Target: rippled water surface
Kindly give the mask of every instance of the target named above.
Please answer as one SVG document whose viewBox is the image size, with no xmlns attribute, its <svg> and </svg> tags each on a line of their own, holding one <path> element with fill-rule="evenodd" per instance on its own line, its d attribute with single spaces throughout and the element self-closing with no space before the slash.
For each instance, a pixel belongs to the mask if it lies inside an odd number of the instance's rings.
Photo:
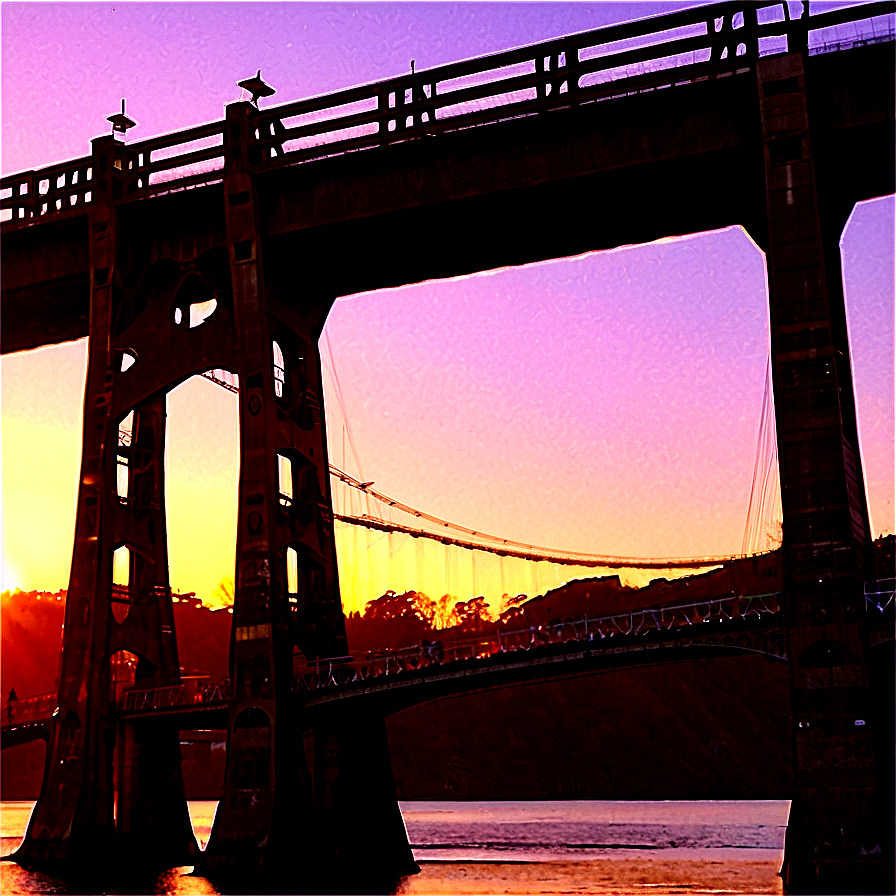
<svg viewBox="0 0 896 896">
<path fill-rule="evenodd" d="M 697 801 L 691 802 L 537 801 L 529 802 L 401 802 L 401 808 L 421 874 L 404 879 L 397 892 L 404 894 L 670 894 L 781 894 L 780 869 L 789 803 L 785 801 Z M 62 881 L 3 862 L 0 889 L 5 894 L 82 893 L 146 893 L 201 894 L 226 893 L 184 867 L 171 869 L 153 878 L 123 879 L 102 873 L 76 881 Z M 7 856 L 21 841 L 33 803 L 2 803 L 2 852 Z M 217 803 L 192 800 L 189 810 L 200 846 L 207 842 Z"/>
</svg>

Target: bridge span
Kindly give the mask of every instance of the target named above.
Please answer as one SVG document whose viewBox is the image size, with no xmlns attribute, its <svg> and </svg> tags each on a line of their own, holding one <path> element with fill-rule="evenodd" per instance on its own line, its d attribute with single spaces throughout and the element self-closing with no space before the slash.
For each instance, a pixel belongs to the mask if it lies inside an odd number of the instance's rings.
<svg viewBox="0 0 896 896">
<path fill-rule="evenodd" d="M 779 593 L 745 596 L 731 596 L 682 605 L 641 609 L 603 616 L 569 619 L 559 623 L 504 630 L 491 625 L 446 642 L 427 641 L 410 648 L 380 650 L 357 657 L 318 658 L 294 668 L 292 702 L 304 712 L 309 732 L 314 729 L 314 707 L 329 707 L 347 700 L 364 707 L 359 711 L 388 715 L 417 704 L 457 694 L 525 682 L 599 672 L 632 665 L 652 665 L 706 657 L 758 653 L 787 663 L 786 631 Z M 113 714 L 119 721 L 163 720 L 180 730 L 227 726 L 225 710 L 234 694 L 231 681 L 186 683 L 153 688 L 128 688 L 115 703 Z M 21 700 L 3 724 L 3 746 L 10 747 L 36 739 L 48 739 L 57 702 L 56 693 Z"/>
<path fill-rule="evenodd" d="M 221 368 L 239 376 L 241 458 L 225 790 L 201 865 L 206 873 L 302 865 L 325 875 L 354 864 L 395 876 L 415 867 L 397 808 L 382 714 L 396 696 L 434 692 L 425 668 L 301 692 L 294 689 L 293 648 L 314 661 L 348 653 L 338 588 L 318 338 L 334 299 L 357 292 L 741 224 L 767 255 L 776 428 L 782 488 L 785 579 L 781 612 L 791 673 L 795 782 L 783 873 L 786 892 L 893 892 L 893 829 L 889 789 L 878 784 L 893 760 L 870 718 L 868 661 L 877 624 L 866 612 L 862 582 L 876 578 L 856 419 L 839 254 L 839 237 L 854 203 L 894 191 L 893 32 L 830 47 L 817 39 L 827 28 L 895 13 L 892 1 L 793 17 L 790 4 L 724 2 L 568 37 L 265 110 L 244 102 L 228 105 L 225 120 L 137 143 L 97 137 L 88 156 L 2 179 L 2 350 L 6 352 L 89 336 L 82 462 L 60 681 L 44 786 L 16 861 L 72 863 L 97 850 L 128 851 L 171 866 L 198 858 L 183 793 L 176 733 L 110 708 L 111 658 L 119 649 L 138 654 L 137 687 L 149 693 L 181 684 L 167 565 L 164 480 L 166 394 L 191 375 Z M 635 653 L 615 646 L 544 648 L 448 662 L 435 692 L 479 681 L 521 680 L 533 670 L 591 668 Z M 304 760 L 305 719 L 317 713 L 314 780 Z M 116 757 L 125 774 L 115 810 L 111 781 Z M 618 635 L 645 646 L 670 636 L 655 629 L 652 635 Z M 132 413 L 132 438 L 120 445 L 118 427 Z M 123 555 L 128 575 L 112 580 Z"/>
</svg>

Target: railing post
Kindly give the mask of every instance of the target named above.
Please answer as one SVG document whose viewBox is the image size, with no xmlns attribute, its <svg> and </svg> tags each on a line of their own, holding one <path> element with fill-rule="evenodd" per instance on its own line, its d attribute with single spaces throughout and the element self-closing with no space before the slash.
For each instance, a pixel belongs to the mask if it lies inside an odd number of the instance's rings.
<svg viewBox="0 0 896 896">
<path fill-rule="evenodd" d="M 538 77 L 536 84 L 536 98 L 539 103 L 543 104 L 547 96 L 547 86 L 545 77 L 546 73 L 545 58 L 543 52 L 537 47 L 535 59 L 535 72 Z"/>
<path fill-rule="evenodd" d="M 566 74 L 567 94 L 573 102 L 577 102 L 576 95 L 579 90 L 578 78 L 580 77 L 579 72 L 579 50 L 577 46 L 569 41 L 564 49 L 565 65 L 563 70 Z"/>
<path fill-rule="evenodd" d="M 809 14 L 808 0 L 801 2 L 801 8 L 799 17 L 795 19 L 790 16 L 789 4 L 784 3 L 785 15 L 789 24 L 786 32 L 787 46 L 787 53 L 807 54 L 808 50 Z"/>
<path fill-rule="evenodd" d="M 759 58 L 759 37 L 758 14 L 757 6 L 752 3 L 746 3 L 742 12 L 743 18 L 743 26 L 745 50 L 745 59 L 753 62 Z M 783 6 L 787 9 L 787 2 L 784 0 Z"/>
</svg>

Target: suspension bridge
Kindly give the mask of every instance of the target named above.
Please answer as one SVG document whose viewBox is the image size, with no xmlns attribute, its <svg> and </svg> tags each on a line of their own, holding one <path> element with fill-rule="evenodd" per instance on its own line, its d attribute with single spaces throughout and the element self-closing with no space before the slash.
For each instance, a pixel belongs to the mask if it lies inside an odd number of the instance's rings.
<svg viewBox="0 0 896 896">
<path fill-rule="evenodd" d="M 719 3 L 623 24 L 277 107 L 231 103 L 224 120 L 132 144 L 112 136 L 94 139 L 90 155 L 0 181 L 3 239 L 2 350 L 11 351 L 89 336 L 82 461 L 59 687 L 51 720 L 32 718 L 49 740 L 44 788 L 15 861 L 71 867 L 103 850 L 168 864 L 197 863 L 206 875 L 244 870 L 286 874 L 294 890 L 353 866 L 392 879 L 415 868 L 395 798 L 384 718 L 394 707 L 474 688 L 611 669 L 625 663 L 680 661 L 707 651 L 761 651 L 787 662 L 791 671 L 795 782 L 782 872 L 786 892 L 893 892 L 892 815 L 886 780 L 892 752 L 885 729 L 875 729 L 868 656 L 889 642 L 890 620 L 865 597 L 875 574 L 858 438 L 840 267 L 839 236 L 855 202 L 893 192 L 893 2 L 880 2 L 810 15 L 780 3 Z M 323 407 L 319 337 L 336 296 L 725 227 L 742 225 L 766 254 L 771 324 L 770 374 L 744 543 L 750 549 L 775 496 L 773 469 L 781 471 L 784 588 L 774 595 L 720 595 L 702 603 L 568 621 L 560 631 L 505 630 L 475 641 L 368 657 L 349 656 L 333 531 L 338 521 L 522 559 L 592 566 L 632 565 L 633 559 L 575 555 L 509 542 L 430 517 L 336 471 L 335 479 L 410 520 L 335 511 Z M 164 476 L 166 394 L 185 379 L 209 371 L 229 371 L 239 395 L 241 455 L 231 678 L 208 703 L 184 705 L 168 577 Z M 228 732 L 226 780 L 210 840 L 200 856 L 185 804 L 176 727 L 187 714 L 217 713 Z M 112 659 L 124 649 L 139 658 L 124 704 L 111 701 Z M 615 212 L 580 226 L 583 201 Z M 302 295 L 294 290 L 297 262 L 302 264 Z M 685 558 L 685 568 L 720 558 Z M 308 666 L 292 667 L 296 647 Z"/>
</svg>

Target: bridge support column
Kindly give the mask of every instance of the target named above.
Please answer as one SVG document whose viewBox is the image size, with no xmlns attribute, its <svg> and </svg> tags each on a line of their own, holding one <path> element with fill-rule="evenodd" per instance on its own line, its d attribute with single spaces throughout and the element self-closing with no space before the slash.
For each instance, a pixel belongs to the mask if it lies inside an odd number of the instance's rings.
<svg viewBox="0 0 896 896">
<path fill-rule="evenodd" d="M 156 856 L 181 856 L 180 864 L 194 861 L 199 854 L 198 847 L 193 847 L 192 827 L 186 832 L 182 815 L 186 805 L 180 772 L 181 756 L 178 731 L 169 727 L 149 726 L 125 722 L 119 724 L 118 738 L 116 829 L 120 846 L 128 853 Z"/>
<path fill-rule="evenodd" d="M 837 239 L 823 236 L 838 222 L 821 220 L 812 153 L 803 55 L 795 53 L 757 60 L 757 68 L 768 207 L 768 262 L 776 419 L 782 485 L 785 580 L 791 670 L 795 782 L 782 871 L 786 893 L 893 893 L 893 844 L 884 819 L 892 809 L 879 804 L 868 693 L 863 587 L 871 543 L 858 445 Z"/>
<path fill-rule="evenodd" d="M 152 810 L 140 819 L 136 839 L 117 838 L 114 809 L 115 703 L 124 684 L 120 673 L 127 672 L 143 687 L 172 685 L 180 682 L 168 573 L 164 491 L 165 396 L 145 392 L 131 407 L 133 422 L 129 443 L 119 442 L 119 427 L 126 412 L 118 407 L 122 390 L 127 391 L 121 353 L 116 347 L 115 332 L 131 270 L 133 243 L 123 233 L 115 203 L 124 193 L 129 161 L 125 147 L 110 137 L 94 140 L 92 194 L 89 217 L 90 265 L 90 324 L 81 467 L 71 576 L 67 594 L 57 717 L 48 750 L 43 789 L 15 858 L 22 865 L 95 863 L 104 852 L 111 858 L 127 845 L 145 862 L 163 867 L 188 862 L 197 852 L 180 773 L 177 731 L 166 731 L 155 736 L 151 758 L 144 752 L 133 770 L 142 783 L 139 805 Z"/>
<path fill-rule="evenodd" d="M 340 722 L 325 723 L 315 728 L 314 789 L 315 803 L 333 870 L 334 883 L 346 885 L 338 892 L 381 892 L 378 888 L 396 884 L 400 877 L 419 872 L 419 866 L 415 862 L 397 800 L 385 722 L 382 717 L 353 717 Z"/>
<path fill-rule="evenodd" d="M 293 664 L 320 657 L 345 656 L 347 649 L 338 585 L 318 340 L 332 300 L 303 295 L 299 259 L 283 264 L 291 281 L 275 284 L 266 278 L 262 221 L 249 164 L 261 160 L 255 134 L 257 111 L 248 102 L 228 106 L 225 134 L 225 214 L 230 261 L 240 384 L 240 468 L 235 593 L 230 673 L 233 684 L 224 791 L 200 868 L 208 874 L 288 869 L 294 882 L 297 874 L 312 874 L 319 860 L 310 789 L 302 748 L 301 710 L 292 693 Z"/>
</svg>

